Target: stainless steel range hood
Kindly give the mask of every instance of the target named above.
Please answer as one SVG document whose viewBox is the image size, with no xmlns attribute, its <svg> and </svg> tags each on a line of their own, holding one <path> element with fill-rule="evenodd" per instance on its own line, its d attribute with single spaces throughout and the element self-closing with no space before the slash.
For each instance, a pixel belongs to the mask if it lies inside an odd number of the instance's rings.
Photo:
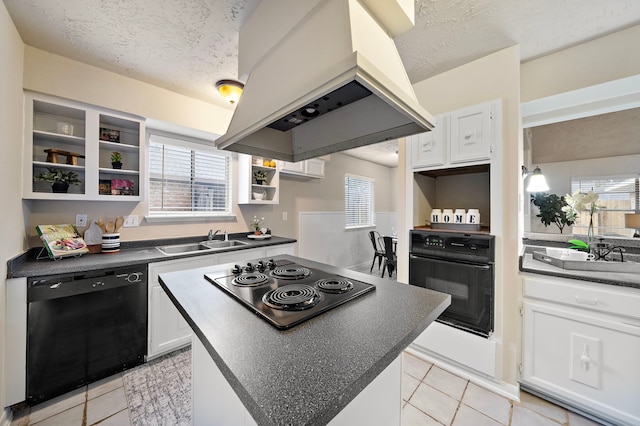
<svg viewBox="0 0 640 426">
<path fill-rule="evenodd" d="M 434 121 L 426 110 L 419 105 L 389 32 L 358 0 L 322 0 L 252 67 L 226 134 L 216 140 L 217 148 L 289 161 L 297 161 L 432 130 Z"/>
</svg>

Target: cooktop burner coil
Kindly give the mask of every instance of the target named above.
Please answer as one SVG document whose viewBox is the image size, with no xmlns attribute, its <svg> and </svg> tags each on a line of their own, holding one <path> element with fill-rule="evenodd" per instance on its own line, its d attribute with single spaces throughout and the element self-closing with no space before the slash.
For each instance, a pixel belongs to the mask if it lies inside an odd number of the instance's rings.
<svg viewBox="0 0 640 426">
<path fill-rule="evenodd" d="M 270 280 L 268 276 L 262 273 L 245 273 L 247 274 L 240 275 L 235 277 L 232 282 L 234 285 L 242 287 L 254 287 L 262 285 L 268 283 Z"/>
<path fill-rule="evenodd" d="M 274 268 L 271 272 L 271 276 L 281 279 L 286 279 L 293 280 L 305 278 L 311 274 L 310 270 L 304 267 L 297 265 L 287 265 L 285 266 L 281 266 Z"/>
<path fill-rule="evenodd" d="M 328 293 L 338 294 L 345 293 L 349 291 L 353 288 L 353 283 L 346 279 L 341 277 L 332 277 L 330 278 L 321 279 L 315 282 L 316 287 L 322 291 Z"/>
<path fill-rule="evenodd" d="M 268 306 L 274 309 L 287 310 L 304 310 L 312 307 L 320 301 L 321 297 L 314 287 L 303 284 L 291 284 L 276 288 L 265 293 L 262 298 L 263 302 Z"/>
</svg>

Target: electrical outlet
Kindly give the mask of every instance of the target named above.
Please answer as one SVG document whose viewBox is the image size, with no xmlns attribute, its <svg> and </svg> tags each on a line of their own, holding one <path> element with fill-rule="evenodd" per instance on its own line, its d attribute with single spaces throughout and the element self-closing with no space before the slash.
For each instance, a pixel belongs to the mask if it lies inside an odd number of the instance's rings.
<svg viewBox="0 0 640 426">
<path fill-rule="evenodd" d="M 138 225 L 138 215 L 127 215 L 129 216 L 124 216 L 124 220 L 123 227 L 137 227 Z"/>
<path fill-rule="evenodd" d="M 287 220 L 287 212 L 283 212 L 282 215 L 282 220 L 285 221 Z"/>
<path fill-rule="evenodd" d="M 85 214 L 76 214 L 75 226 L 78 227 L 86 227 L 87 225 L 87 215 Z"/>
</svg>

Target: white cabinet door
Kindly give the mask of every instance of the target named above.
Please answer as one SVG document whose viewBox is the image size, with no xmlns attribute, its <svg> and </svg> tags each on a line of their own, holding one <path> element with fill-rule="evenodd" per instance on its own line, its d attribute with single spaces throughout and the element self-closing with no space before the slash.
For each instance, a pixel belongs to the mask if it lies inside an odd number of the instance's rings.
<svg viewBox="0 0 640 426">
<path fill-rule="evenodd" d="M 289 255 L 295 255 L 295 244 L 286 244 L 282 245 L 270 246 L 265 248 L 265 257 L 269 258 L 273 256 L 286 254 Z"/>
<path fill-rule="evenodd" d="M 283 160 L 282 165 L 281 173 L 289 174 L 304 175 L 305 173 L 305 161 L 293 162 L 284 162 Z"/>
<path fill-rule="evenodd" d="M 252 260 L 265 257 L 264 252 L 265 254 L 264 248 L 258 248 L 254 249 L 246 249 L 230 252 L 220 253 L 218 257 L 218 263 L 220 264 L 231 263 L 238 264 Z"/>
<path fill-rule="evenodd" d="M 281 168 L 280 170 L 281 174 L 305 177 L 320 178 L 324 178 L 324 172 L 325 162 L 323 159 L 316 158 L 293 163 L 289 162 L 281 162 Z"/>
<path fill-rule="evenodd" d="M 412 149 L 412 164 L 413 168 L 417 168 L 437 166 L 441 166 L 446 164 L 446 148 L 448 145 L 448 141 L 446 137 L 447 133 L 448 117 L 444 115 L 436 116 L 437 124 L 432 131 L 414 135 L 409 137 Z"/>
<path fill-rule="evenodd" d="M 325 161 L 321 159 L 310 159 L 305 161 L 305 174 L 310 177 L 324 178 L 325 168 Z"/>
<path fill-rule="evenodd" d="M 450 120 L 450 162 L 455 163 L 487 160 L 491 158 L 492 133 L 492 127 L 491 122 L 492 118 L 491 103 L 485 103 L 451 112 L 449 116 Z"/>
<path fill-rule="evenodd" d="M 186 345 L 191 342 L 192 332 L 187 323 L 161 287 L 158 278 L 160 274 L 169 272 L 213 265 L 217 264 L 217 255 L 207 255 L 192 258 L 173 260 L 149 264 L 149 279 L 148 286 L 149 290 L 148 309 L 148 350 L 147 359 L 152 359 Z"/>
<path fill-rule="evenodd" d="M 637 359 L 640 352 L 640 324 L 633 320 L 624 321 L 614 316 L 594 314 L 586 310 L 571 308 L 556 304 L 524 300 L 523 384 L 533 387 L 561 400 L 620 424 L 640 424 L 640 405 L 637 400 L 640 393 L 640 364 Z"/>
</svg>

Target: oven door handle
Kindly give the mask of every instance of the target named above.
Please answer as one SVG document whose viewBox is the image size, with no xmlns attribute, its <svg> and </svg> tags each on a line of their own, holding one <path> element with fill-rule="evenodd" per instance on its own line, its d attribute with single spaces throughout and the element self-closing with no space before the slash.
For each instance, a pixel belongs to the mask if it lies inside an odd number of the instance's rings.
<svg viewBox="0 0 640 426">
<path fill-rule="evenodd" d="M 481 263 L 476 263 L 460 260 L 454 259 L 433 257 L 427 256 L 418 256 L 410 253 L 410 260 L 427 261 L 437 262 L 458 265 L 462 264 L 470 266 L 478 269 L 485 270 L 489 270 L 493 267 L 491 264 Z"/>
</svg>

